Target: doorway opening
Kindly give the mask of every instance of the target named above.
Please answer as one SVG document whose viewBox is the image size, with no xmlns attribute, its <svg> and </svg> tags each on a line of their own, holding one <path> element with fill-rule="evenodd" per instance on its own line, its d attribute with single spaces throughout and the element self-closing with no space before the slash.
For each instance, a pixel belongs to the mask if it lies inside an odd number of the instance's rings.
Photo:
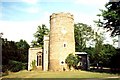
<svg viewBox="0 0 120 80">
<path fill-rule="evenodd" d="M 37 53 L 37 66 L 42 66 L 42 53 L 40 52 L 41 53 Z"/>
</svg>

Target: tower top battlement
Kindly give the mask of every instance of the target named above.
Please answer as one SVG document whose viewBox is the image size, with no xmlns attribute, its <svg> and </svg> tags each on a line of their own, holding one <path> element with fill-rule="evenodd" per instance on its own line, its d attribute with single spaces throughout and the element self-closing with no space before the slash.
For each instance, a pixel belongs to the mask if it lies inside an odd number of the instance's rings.
<svg viewBox="0 0 120 80">
<path fill-rule="evenodd" d="M 50 20 L 51 19 L 59 17 L 65 17 L 70 18 L 74 20 L 74 16 L 72 14 L 68 13 L 61 12 L 59 13 L 54 13 L 50 16 Z"/>
</svg>

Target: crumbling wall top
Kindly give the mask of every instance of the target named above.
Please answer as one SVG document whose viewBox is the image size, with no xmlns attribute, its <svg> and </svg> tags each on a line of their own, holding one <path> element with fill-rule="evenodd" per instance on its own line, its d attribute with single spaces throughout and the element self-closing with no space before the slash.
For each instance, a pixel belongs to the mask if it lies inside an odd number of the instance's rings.
<svg viewBox="0 0 120 80">
<path fill-rule="evenodd" d="M 50 16 L 50 20 L 51 19 L 58 17 L 67 17 L 73 19 L 74 19 L 72 14 L 68 13 L 61 12 L 59 13 L 54 13 Z"/>
</svg>

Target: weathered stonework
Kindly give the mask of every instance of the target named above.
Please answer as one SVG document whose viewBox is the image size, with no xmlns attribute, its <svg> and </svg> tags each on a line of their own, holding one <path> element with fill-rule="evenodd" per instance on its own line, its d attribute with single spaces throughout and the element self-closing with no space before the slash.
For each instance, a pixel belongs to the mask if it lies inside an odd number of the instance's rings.
<svg viewBox="0 0 120 80">
<path fill-rule="evenodd" d="M 75 47 L 74 32 L 74 22 L 73 15 L 72 15 L 69 13 L 55 13 L 51 15 L 50 18 L 50 41 L 49 39 L 50 43 L 49 48 L 50 49 L 49 58 L 49 70 L 54 71 L 63 71 L 63 68 L 67 69 L 66 67 L 65 60 L 68 55 L 68 54 L 73 53 L 75 53 Z"/>
<path fill-rule="evenodd" d="M 71 53 L 75 53 L 75 48 L 74 31 L 74 20 L 73 15 L 72 15 L 69 13 L 55 13 L 50 16 L 50 32 L 49 36 L 47 35 L 44 36 L 44 47 L 43 51 L 44 51 L 42 55 L 41 51 L 42 53 L 42 49 L 40 48 L 31 48 L 29 49 L 28 70 L 32 69 L 31 64 L 33 60 L 36 60 L 36 65 L 37 67 L 40 60 L 38 60 L 37 54 L 40 53 L 41 53 L 41 56 L 43 60 L 42 61 L 41 60 L 42 64 L 41 66 L 44 68 L 41 68 L 45 71 L 49 70 L 52 71 L 59 71 L 68 70 L 67 64 L 65 62 L 66 57 Z"/>
<path fill-rule="evenodd" d="M 29 48 L 28 62 L 28 70 L 31 70 L 32 68 L 32 61 L 34 61 L 35 59 L 36 63 L 35 65 L 38 67 L 42 67 L 42 49 L 40 48 Z"/>
</svg>

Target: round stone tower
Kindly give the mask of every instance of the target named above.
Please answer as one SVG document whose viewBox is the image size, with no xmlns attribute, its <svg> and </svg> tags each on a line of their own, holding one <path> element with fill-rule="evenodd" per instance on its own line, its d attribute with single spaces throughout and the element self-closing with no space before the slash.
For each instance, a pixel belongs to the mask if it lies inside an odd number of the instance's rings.
<svg viewBox="0 0 120 80">
<path fill-rule="evenodd" d="M 67 68 L 65 62 L 65 60 L 68 55 L 68 54 L 76 52 L 75 51 L 75 47 L 74 32 L 74 20 L 73 15 L 72 15 L 69 13 L 53 13 L 50 17 L 50 38 L 49 53 L 49 70 L 54 71 L 62 71 L 66 69 Z"/>
</svg>

